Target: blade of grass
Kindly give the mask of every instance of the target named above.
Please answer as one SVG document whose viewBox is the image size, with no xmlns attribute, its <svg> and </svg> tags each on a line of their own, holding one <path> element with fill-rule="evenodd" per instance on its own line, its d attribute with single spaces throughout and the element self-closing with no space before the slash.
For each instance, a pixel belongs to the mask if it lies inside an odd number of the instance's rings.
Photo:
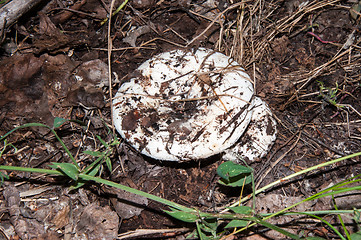
<svg viewBox="0 0 361 240">
<path fill-rule="evenodd" d="M 107 180 L 98 177 L 90 176 L 82 173 L 78 175 L 79 179 L 80 179 L 92 181 L 100 183 L 113 187 L 142 196 L 158 202 L 174 208 L 182 211 L 189 212 L 196 212 L 195 210 L 191 208 L 185 207 L 179 204 L 173 202 L 154 195 L 129 187 Z"/>
<path fill-rule="evenodd" d="M 126 0 L 110 15 L 113 16 L 116 14 L 127 4 L 128 0 Z M 101 23 L 101 25 L 104 25 L 109 19 L 110 18 L 105 18 Z"/>
<path fill-rule="evenodd" d="M 329 165 L 352 158 L 356 157 L 361 156 L 361 152 L 357 152 L 359 153 L 350 154 L 350 155 L 339 158 L 323 163 L 314 166 L 295 173 L 278 180 L 267 185 L 255 191 L 253 195 L 257 195 L 275 186 L 288 180 L 304 174 L 309 172 L 315 170 L 322 168 Z M 251 194 L 247 196 L 236 202 L 231 205 L 231 207 L 234 207 L 245 201 L 249 200 L 252 196 L 253 194 Z M 221 211 L 221 213 L 228 211 L 228 209 L 224 209 L 226 210 Z"/>
<path fill-rule="evenodd" d="M 298 214 L 305 215 L 315 218 L 319 220 L 328 226 L 339 236 L 341 240 L 345 240 L 347 239 L 342 236 L 342 235 L 334 226 L 324 219 L 323 218 L 313 214 L 311 214 L 299 212 Z"/>
<path fill-rule="evenodd" d="M 350 234 L 349 234 L 348 230 L 347 230 L 343 220 L 340 214 L 337 214 L 337 216 L 341 224 L 342 228 L 343 229 L 345 234 L 346 234 L 347 239 L 351 240 Z M 332 199 L 333 203 L 335 209 L 338 210 L 338 208 L 335 200 L 334 195 L 332 195 Z"/>
<path fill-rule="evenodd" d="M 23 125 L 22 125 L 15 128 L 8 132 L 4 135 L 0 137 L 0 141 L 2 141 L 8 136 L 15 131 L 21 129 L 31 127 L 43 127 L 49 129 L 55 136 L 66 152 L 72 161 L 75 166 L 79 169 L 80 169 L 79 165 L 78 164 L 73 156 L 69 150 L 61 139 L 58 135 L 54 129 L 44 124 L 38 123 L 28 123 Z"/>
<path fill-rule="evenodd" d="M 257 222 L 262 225 L 266 227 L 276 231 L 284 235 L 293 239 L 302 239 L 297 235 L 293 234 L 277 226 L 267 222 L 263 220 L 258 220 Z"/>
<path fill-rule="evenodd" d="M 31 172 L 35 173 L 39 173 L 53 175 L 63 175 L 64 177 L 64 173 L 61 172 L 57 170 L 44 169 L 38 168 L 30 168 L 22 167 L 10 166 L 0 165 L 0 170 L 15 171 Z"/>
</svg>

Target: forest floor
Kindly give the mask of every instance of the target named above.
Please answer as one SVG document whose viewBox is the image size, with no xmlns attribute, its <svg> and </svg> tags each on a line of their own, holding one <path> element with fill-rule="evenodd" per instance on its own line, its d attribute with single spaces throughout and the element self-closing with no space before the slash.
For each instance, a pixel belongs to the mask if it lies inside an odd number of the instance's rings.
<svg viewBox="0 0 361 240">
<path fill-rule="evenodd" d="M 138 65 L 157 54 L 171 50 L 203 47 L 213 49 L 233 58 L 248 72 L 254 82 L 256 94 L 269 104 L 278 125 L 277 139 L 268 156 L 247 164 L 254 169 L 256 190 L 291 174 L 328 161 L 361 151 L 361 28 L 359 15 L 361 7 L 356 0 L 331 0 L 311 1 L 297 0 L 249 1 L 201 0 L 197 1 L 137 0 L 128 2 L 120 12 L 113 16 L 110 31 L 113 47 L 111 61 L 113 95 L 123 81 L 130 79 Z M 100 24 L 108 15 L 110 0 L 82 0 L 74 1 L 52 0 L 41 3 L 4 31 L 0 53 L 0 136 L 25 123 L 36 122 L 52 126 L 55 117 L 84 121 L 85 127 L 72 122 L 64 124 L 56 131 L 79 164 L 86 166 L 96 159 L 83 151 L 105 151 L 97 136 L 107 142 L 113 141 L 108 76 L 108 22 Z M 101 185 L 89 184 L 70 192 L 68 180 L 38 173 L 2 171 L 10 175 L 10 181 L 5 181 L 0 188 L 0 239 L 112 239 L 140 229 L 158 229 L 154 234 L 140 234 L 132 239 L 184 239 L 195 226 L 171 218 L 163 212 L 164 205 L 126 192 Z M 140 154 L 123 141 L 111 152 L 112 172 L 102 168 L 102 177 L 161 197 L 186 206 L 213 212 L 236 201 L 241 194 L 248 195 L 252 188 L 229 189 L 219 185 L 216 171 L 221 162 L 219 157 L 198 161 L 179 163 L 153 160 Z M 355 157 L 308 173 L 278 185 L 256 197 L 255 213 L 277 212 L 328 187 L 360 173 L 361 158 Z M 7 139 L 17 150 L 10 146 L 5 149 L 0 157 L 0 165 L 40 168 L 49 168 L 50 163 L 71 161 L 61 145 L 47 128 L 31 127 L 15 131 Z M 281 225 L 296 234 L 307 236 L 317 236 L 331 239 L 337 236 L 331 228 L 318 220 L 303 217 L 302 222 L 288 216 L 271 222 Z M 256 226 L 226 239 L 285 239 L 281 235 L 262 227 Z M 335 204 L 330 197 L 298 206 L 297 211 L 315 211 L 335 209 Z M 338 209 L 361 208 L 360 196 L 354 194 L 335 199 Z M 351 233 L 359 230 L 354 220 L 349 217 L 343 220 Z M 341 229 L 341 223 L 336 215 L 324 217 L 337 228 Z M 115 7 L 123 2 L 116 0 Z M 87 76 L 92 71 L 96 76 Z M 79 81 L 79 76 L 86 80 Z"/>
</svg>

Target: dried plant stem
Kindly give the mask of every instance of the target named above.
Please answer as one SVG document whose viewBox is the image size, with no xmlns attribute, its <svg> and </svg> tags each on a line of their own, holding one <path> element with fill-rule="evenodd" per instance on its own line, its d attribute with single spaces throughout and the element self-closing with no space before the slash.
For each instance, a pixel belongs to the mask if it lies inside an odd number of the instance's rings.
<svg viewBox="0 0 361 240">
<path fill-rule="evenodd" d="M 248 1 L 241 1 L 241 2 L 234 4 L 229 7 L 217 15 L 217 17 L 209 24 L 205 30 L 204 30 L 198 35 L 190 41 L 187 44 L 187 46 L 191 45 L 193 43 L 198 39 L 204 35 L 220 18 L 221 16 L 230 10 L 234 9 L 239 7 L 246 2 L 250 2 Z"/>
<path fill-rule="evenodd" d="M 109 88 L 109 92 L 111 111 L 111 118 L 113 133 L 114 136 L 115 134 L 115 130 L 113 116 L 113 108 L 112 81 L 112 73 L 111 64 L 112 46 L 111 31 L 112 13 L 115 1 L 116 0 L 112 0 L 111 3 L 109 12 L 108 31 L 108 36 L 107 34 L 108 42 L 108 74 Z"/>
</svg>

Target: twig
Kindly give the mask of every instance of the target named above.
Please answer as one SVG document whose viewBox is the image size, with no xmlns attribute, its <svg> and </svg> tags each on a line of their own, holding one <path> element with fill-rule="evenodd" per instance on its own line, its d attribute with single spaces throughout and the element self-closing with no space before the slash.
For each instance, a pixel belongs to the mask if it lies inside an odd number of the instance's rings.
<svg viewBox="0 0 361 240">
<path fill-rule="evenodd" d="M 113 47 L 112 52 L 117 51 L 123 51 L 137 49 L 135 50 L 144 49 L 153 49 L 155 48 L 147 47 L 125 47 L 121 48 L 114 48 Z M 91 48 L 94 50 L 104 51 L 108 51 L 108 48 Z"/>
<path fill-rule="evenodd" d="M 188 42 L 186 46 L 188 46 L 190 45 L 205 34 L 217 21 L 221 16 L 230 10 L 234 9 L 238 7 L 239 7 L 246 2 L 249 2 L 249 0 L 245 1 L 242 1 L 238 3 L 232 5 L 217 15 L 217 17 L 209 24 L 205 30 L 204 30 L 197 36 L 190 41 Z"/>
<path fill-rule="evenodd" d="M 109 90 L 110 102 L 112 127 L 113 131 L 113 135 L 115 135 L 115 130 L 114 125 L 113 114 L 112 87 L 112 78 L 111 60 L 112 48 L 111 29 L 111 25 L 112 11 L 114 6 L 115 0 L 112 0 L 111 2 L 110 9 L 108 25 L 108 36 L 107 34 L 108 42 L 108 72 Z M 126 0 L 125 2 L 127 2 Z"/>
<path fill-rule="evenodd" d="M 81 14 L 87 16 L 91 16 L 89 17 L 95 18 L 94 15 L 93 15 L 79 11 L 79 9 L 88 1 L 84 0 L 80 0 L 82 1 L 79 1 L 69 8 L 56 8 L 51 10 L 51 11 L 60 9 L 65 11 L 54 17 L 53 20 L 56 23 L 62 23 L 69 19 L 73 16 L 73 13 Z"/>
<path fill-rule="evenodd" d="M 142 47 L 151 43 L 152 42 L 157 41 L 155 40 L 159 40 L 169 43 L 178 47 L 185 48 L 186 46 L 173 42 L 167 39 L 161 38 L 154 38 L 140 45 L 140 47 Z"/>
<path fill-rule="evenodd" d="M 260 178 L 257 184 L 256 183 L 256 188 L 258 188 L 260 184 L 261 184 L 263 180 L 277 164 L 292 150 L 295 148 L 300 139 L 302 131 L 301 133 L 300 131 L 296 140 L 292 146 L 284 153 L 274 162 L 271 165 L 268 169 Z"/>
<path fill-rule="evenodd" d="M 18 20 L 21 16 L 30 10 L 35 6 L 41 2 L 43 0 L 12 0 L 0 9 L 0 32 L 2 32 L 8 27 Z"/>
<path fill-rule="evenodd" d="M 187 232 L 193 230 L 189 228 L 174 228 L 172 229 L 139 229 L 132 231 L 131 231 L 118 235 L 117 239 L 121 240 L 122 239 L 126 239 L 131 238 L 138 237 L 155 234 L 165 234 L 174 233 L 174 234 Z"/>
<path fill-rule="evenodd" d="M 340 53 L 341 52 L 336 53 L 336 54 L 331 60 L 324 64 L 318 67 L 313 70 L 312 71 L 313 74 L 307 79 L 306 80 L 292 95 L 288 100 L 282 107 L 281 105 L 281 110 L 284 110 L 288 104 L 292 102 L 298 93 L 305 87 L 316 77 L 325 70 L 326 66 L 327 67 L 346 54 L 351 50 L 349 49 L 345 51 Z"/>
</svg>

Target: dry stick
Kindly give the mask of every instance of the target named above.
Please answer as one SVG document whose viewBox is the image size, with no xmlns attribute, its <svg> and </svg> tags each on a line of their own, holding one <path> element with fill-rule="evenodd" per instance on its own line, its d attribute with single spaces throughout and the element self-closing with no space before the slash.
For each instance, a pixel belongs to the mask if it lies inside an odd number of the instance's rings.
<svg viewBox="0 0 361 240">
<path fill-rule="evenodd" d="M 193 229 L 187 228 L 175 228 L 171 229 L 139 229 L 132 231 L 131 231 L 124 233 L 118 235 L 117 239 L 126 239 L 131 238 L 144 236 L 154 234 L 176 233 L 181 233 L 190 231 Z"/>
<path fill-rule="evenodd" d="M 99 17 L 97 17 L 93 14 L 88 13 L 74 9 L 70 8 L 52 8 L 48 13 L 59 10 L 66 12 L 68 12 L 67 11 L 71 13 L 69 15 L 63 13 L 64 15 L 68 15 L 66 16 L 59 17 L 55 19 L 55 17 L 53 18 L 54 22 L 59 22 L 61 23 L 65 21 L 63 18 L 67 18 L 66 20 L 72 16 L 72 13 L 74 13 L 81 15 L 87 16 L 91 18 L 101 20 Z"/>
<path fill-rule="evenodd" d="M 250 20 L 251 28 L 250 40 L 251 39 L 252 58 L 253 74 L 253 86 L 255 93 L 256 91 L 256 73 L 255 56 L 254 46 L 253 35 L 253 20 L 251 19 L 253 19 L 251 16 Z M 251 14 L 252 14 L 253 17 L 252 11 L 251 13 L 252 10 L 251 8 L 250 13 Z"/>
<path fill-rule="evenodd" d="M 293 149 L 295 148 L 300 139 L 302 133 L 302 129 L 298 134 L 298 136 L 296 140 L 292 146 L 283 154 L 274 162 L 271 165 L 268 169 L 260 178 L 255 188 L 258 189 L 259 185 L 261 184 L 263 180 L 277 164 Z M 293 136 L 292 137 L 293 139 Z"/>
<path fill-rule="evenodd" d="M 66 10 L 58 15 L 54 16 L 53 21 L 54 22 L 58 24 L 61 23 L 63 23 L 69 19 L 73 16 L 73 13 L 82 14 L 86 16 L 91 16 L 89 17 L 96 18 L 92 15 L 84 12 L 79 11 L 84 4 L 86 4 L 87 0 L 83 0 L 76 2 L 74 5 L 69 8 L 63 8 L 60 10 Z M 56 9 L 53 9 L 50 11 L 54 11 Z"/>
<path fill-rule="evenodd" d="M 318 9 L 322 8 L 326 6 L 331 5 L 335 3 L 341 1 L 339 0 L 335 0 L 331 1 L 327 1 L 317 2 L 307 8 L 302 8 L 300 9 L 291 16 L 287 16 L 276 22 L 273 26 L 277 26 L 267 34 L 264 36 L 263 41 L 260 41 L 257 46 L 256 54 L 256 59 L 261 57 L 266 47 L 274 38 L 278 33 L 286 31 L 287 28 L 295 26 L 306 14 Z"/>
<path fill-rule="evenodd" d="M 135 49 L 139 50 L 140 49 L 153 49 L 155 48 L 147 47 L 125 47 L 121 48 L 114 48 L 113 47 L 112 52 L 119 51 L 131 50 Z M 108 48 L 91 48 L 94 50 L 104 51 L 108 51 Z"/>
<path fill-rule="evenodd" d="M 181 34 L 174 30 L 171 26 L 166 25 L 164 25 L 168 28 L 161 33 L 167 33 L 165 32 L 170 31 L 172 32 L 183 41 L 186 42 L 188 41 L 181 35 Z"/>
<path fill-rule="evenodd" d="M 36 5 L 42 1 L 43 0 L 12 0 L 12 1 L 8 3 L 0 9 L 0 32 L 3 32 L 5 28 L 11 25 L 15 22 L 24 14 L 31 9 Z"/>
<path fill-rule="evenodd" d="M 112 45 L 111 32 L 111 25 L 112 17 L 113 13 L 112 13 L 115 1 L 116 0 L 112 0 L 109 12 L 108 27 L 108 37 L 107 35 L 108 41 L 108 72 L 109 90 L 110 100 L 111 116 L 111 120 L 112 126 L 113 136 L 115 136 L 115 131 L 113 115 L 113 106 L 112 87 L 112 81 L 111 62 Z M 124 1 L 120 7 L 118 8 L 119 10 L 123 7 L 124 7 L 128 0 L 124 0 Z M 120 161 L 123 173 L 125 173 L 123 163 L 124 162 Z"/>
<path fill-rule="evenodd" d="M 286 142 L 284 143 L 272 152 L 272 153 L 267 159 L 264 163 L 262 168 L 257 171 L 260 173 L 261 173 L 265 171 L 269 163 L 278 152 L 283 148 L 288 145 L 295 136 L 299 133 L 301 129 L 299 129 L 295 132 L 294 133 L 275 115 L 274 116 L 279 124 L 280 124 L 290 132 L 292 133 L 292 136 L 288 138 Z M 259 174 L 256 175 L 255 176 L 255 180 L 260 181 L 258 180 L 261 175 Z"/>
<path fill-rule="evenodd" d="M 111 115 L 111 119 L 112 125 L 113 135 L 115 135 L 115 130 L 114 126 L 113 113 L 112 86 L 111 61 L 112 48 L 111 29 L 112 13 L 115 1 L 116 0 L 112 0 L 111 3 L 109 12 L 108 31 L 108 36 L 107 34 L 108 42 L 108 73 L 109 91 L 110 99 Z"/>
<path fill-rule="evenodd" d="M 243 35 L 244 31 L 243 21 L 244 21 L 245 8 L 244 4 L 242 5 L 241 6 L 241 14 L 239 20 L 239 25 L 240 23 L 238 30 L 239 28 L 239 33 L 238 35 L 240 43 L 239 42 L 240 48 L 240 63 L 243 64 L 244 48 L 244 39 Z"/>
<path fill-rule="evenodd" d="M 247 2 L 251 1 L 249 0 L 245 1 L 242 1 L 231 6 L 226 9 L 217 15 L 217 17 L 208 25 L 206 29 L 202 31 L 199 35 L 194 38 L 189 42 L 188 42 L 186 46 L 188 46 L 192 44 L 195 41 L 204 35 L 215 23 L 221 16 L 230 10 L 234 9 L 240 6 L 246 2 Z"/>
<path fill-rule="evenodd" d="M 281 110 L 284 110 L 289 103 L 293 101 L 293 100 L 300 91 L 307 85 L 316 77 L 319 75 L 322 70 L 343 56 L 351 50 L 349 49 L 341 53 L 339 51 L 331 60 L 324 64 L 314 69 L 312 72 L 314 72 L 302 85 L 300 88 L 295 91 L 286 103 L 282 106 L 281 105 Z"/>
<path fill-rule="evenodd" d="M 140 47 L 142 47 L 153 42 L 157 40 L 159 40 L 169 43 L 178 47 L 184 48 L 187 47 L 180 44 L 176 43 L 166 39 L 160 38 L 154 38 L 140 45 Z"/>
</svg>

